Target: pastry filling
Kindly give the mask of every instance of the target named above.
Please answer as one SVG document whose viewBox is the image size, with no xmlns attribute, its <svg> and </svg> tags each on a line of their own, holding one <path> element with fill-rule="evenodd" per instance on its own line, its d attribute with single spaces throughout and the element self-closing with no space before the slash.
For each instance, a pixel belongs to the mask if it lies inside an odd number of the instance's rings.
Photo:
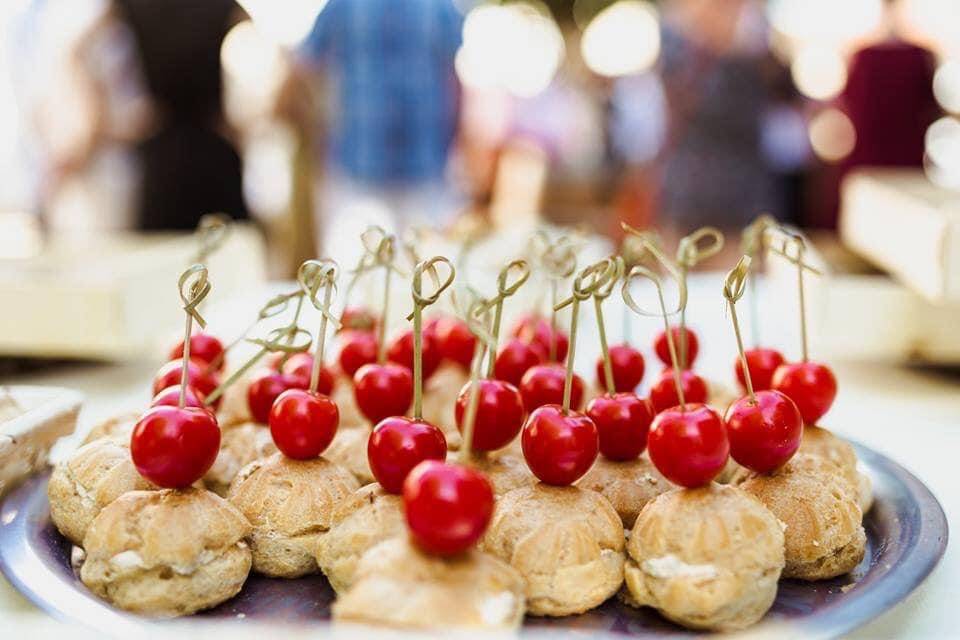
<svg viewBox="0 0 960 640">
<path fill-rule="evenodd" d="M 661 579 L 679 577 L 701 579 L 710 579 L 718 576 L 718 571 L 714 565 L 706 564 L 695 565 L 686 563 L 672 554 L 646 560 L 641 565 L 642 570 L 650 576 Z"/>
</svg>

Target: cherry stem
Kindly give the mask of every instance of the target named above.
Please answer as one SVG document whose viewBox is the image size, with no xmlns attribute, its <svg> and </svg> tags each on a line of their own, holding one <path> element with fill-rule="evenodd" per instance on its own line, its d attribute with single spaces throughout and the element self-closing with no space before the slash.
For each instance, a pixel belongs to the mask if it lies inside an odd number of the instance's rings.
<svg viewBox="0 0 960 640">
<path fill-rule="evenodd" d="M 389 308 L 389 301 L 392 273 L 392 268 L 389 262 L 384 264 L 385 273 L 384 276 L 384 285 L 383 300 L 381 308 L 381 321 L 378 330 L 378 353 L 377 360 L 379 364 L 384 364 L 386 357 L 386 331 L 387 319 Z"/>
<path fill-rule="evenodd" d="M 320 370 L 324 361 L 324 354 L 328 320 L 328 316 L 334 283 L 332 278 L 328 278 L 325 285 L 325 289 L 323 307 L 321 310 L 321 316 L 320 325 L 316 340 L 316 348 L 311 370 L 310 384 L 309 389 L 311 393 L 316 393 L 318 387 Z"/>
<path fill-rule="evenodd" d="M 799 302 L 799 310 L 801 334 L 802 362 L 808 362 L 808 349 L 807 328 L 805 308 L 804 273 L 803 255 L 804 247 L 802 240 L 796 241 L 797 251 L 797 271 Z"/>
<path fill-rule="evenodd" d="M 570 323 L 569 346 L 567 356 L 562 408 L 564 414 L 569 413 L 571 401 L 573 377 L 574 373 L 573 368 L 575 353 L 576 338 L 580 301 L 578 297 L 574 296 L 571 305 L 571 318 Z"/>
<path fill-rule="evenodd" d="M 677 352 L 670 327 L 665 303 L 661 287 L 657 285 L 658 298 L 665 330 L 669 353 L 673 367 L 673 376 L 676 389 L 682 412 L 686 412 L 686 407 L 685 398 L 682 385 L 681 374 L 678 364 L 678 359 Z"/>
<path fill-rule="evenodd" d="M 475 348 L 471 368 L 470 391 L 464 419 L 464 424 L 460 454 L 461 463 L 468 464 L 471 459 L 476 417 L 479 403 L 479 388 L 480 372 L 487 346 L 483 340 L 478 339 Z"/>
<path fill-rule="evenodd" d="M 738 318 L 734 301 L 730 300 L 728 302 L 737 343 L 738 353 L 741 360 L 745 384 L 749 397 L 752 403 L 756 404 L 756 399 L 752 383 L 752 379 L 744 349 Z"/>
<path fill-rule="evenodd" d="M 448 259 L 442 256 L 436 256 L 428 260 L 418 262 L 415 267 L 412 280 L 411 289 L 414 308 L 407 320 L 413 320 L 413 367 L 414 389 L 413 416 L 415 420 L 422 420 L 423 380 L 423 369 L 422 356 L 423 352 L 422 329 L 422 313 L 425 308 L 437 302 L 441 293 L 453 283 L 456 273 L 453 263 Z M 429 295 L 424 296 L 422 292 L 422 279 L 424 271 L 429 271 L 436 287 L 435 291 Z M 449 269 L 449 274 L 442 283 L 439 279 L 436 269 L 436 263 L 444 263 Z"/>
<path fill-rule="evenodd" d="M 594 295 L 594 306 L 599 335 L 599 339 L 602 353 L 605 384 L 609 395 L 615 394 L 615 385 L 612 364 L 610 357 L 602 309 L 602 301 L 600 296 Z"/>
<path fill-rule="evenodd" d="M 743 296 L 746 282 L 749 278 L 751 259 L 750 255 L 743 255 L 734 269 L 729 272 L 724 280 L 723 294 L 728 303 L 736 339 L 738 352 L 744 376 L 744 380 L 751 403 L 756 404 L 756 399 L 753 388 L 752 381 L 744 348 L 738 317 L 736 311 L 736 303 Z"/>
<path fill-rule="evenodd" d="M 201 328 L 205 328 L 205 321 L 196 309 L 209 292 L 211 287 L 207 278 L 207 268 L 201 264 L 194 264 L 180 275 L 178 283 L 179 294 L 184 305 L 183 308 L 186 314 L 185 333 L 183 344 L 183 354 L 181 366 L 181 374 L 178 407 L 182 410 L 186 404 L 186 392 L 190 382 L 189 373 L 190 352 L 193 320 L 196 319 Z"/>
<path fill-rule="evenodd" d="M 530 269 L 526 260 L 519 259 L 511 262 L 502 268 L 498 276 L 498 293 L 495 298 L 487 302 L 487 309 L 490 304 L 494 305 L 495 312 L 492 327 L 490 343 L 487 347 L 488 356 L 487 377 L 493 378 L 504 304 L 505 300 L 516 293 L 520 288 L 530 278 Z M 507 283 L 511 270 L 519 270 L 519 275 L 513 283 Z"/>
<path fill-rule="evenodd" d="M 549 361 L 552 362 L 556 361 L 557 355 L 557 312 L 556 308 L 557 300 L 557 291 L 558 285 L 555 279 L 551 281 L 551 312 L 550 323 L 551 335 L 549 347 Z"/>
</svg>

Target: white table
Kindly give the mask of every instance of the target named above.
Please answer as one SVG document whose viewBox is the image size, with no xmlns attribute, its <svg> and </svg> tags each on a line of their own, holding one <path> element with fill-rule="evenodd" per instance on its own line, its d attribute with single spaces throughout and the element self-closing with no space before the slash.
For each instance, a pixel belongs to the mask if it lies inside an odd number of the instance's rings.
<svg viewBox="0 0 960 640">
<path fill-rule="evenodd" d="M 839 381 L 838 400 L 821 424 L 882 452 L 915 473 L 939 497 L 952 527 L 960 510 L 960 488 L 956 479 L 960 448 L 960 375 L 866 363 L 831 362 Z M 119 411 L 140 407 L 148 401 L 149 380 L 163 359 L 160 352 L 139 362 L 113 365 L 77 365 L 0 382 L 5 383 L 43 384 L 70 387 L 86 393 L 88 400 L 81 414 L 81 431 Z M 960 635 L 956 619 L 957 595 L 960 591 L 960 556 L 954 543 L 948 547 L 945 558 L 925 583 L 903 602 L 850 637 L 857 638 L 897 637 L 922 639 Z M 696 368 L 710 379 L 731 381 L 734 344 L 720 293 L 719 274 L 706 274 L 691 281 L 691 301 L 687 316 L 701 337 L 701 358 Z M 62 635 L 63 629 L 41 614 L 0 578 L 0 619 L 37 634 Z M 260 291 L 227 307 L 206 313 L 212 330 L 228 337 L 243 326 L 266 294 Z M 592 316 L 588 307 L 581 318 L 582 333 L 577 361 L 580 371 L 591 371 L 596 352 Z M 648 345 L 659 324 L 654 319 L 635 320 L 632 333 L 636 343 L 642 345 L 647 355 L 647 381 L 657 367 Z M 789 357 L 797 352 L 795 330 L 785 322 L 776 330 L 766 330 L 768 344 L 780 347 Z M 621 319 L 618 301 L 611 298 L 607 315 L 611 342 L 621 339 Z M 398 294 L 397 315 L 404 314 L 402 296 Z M 310 315 L 306 326 L 313 327 Z"/>
</svg>

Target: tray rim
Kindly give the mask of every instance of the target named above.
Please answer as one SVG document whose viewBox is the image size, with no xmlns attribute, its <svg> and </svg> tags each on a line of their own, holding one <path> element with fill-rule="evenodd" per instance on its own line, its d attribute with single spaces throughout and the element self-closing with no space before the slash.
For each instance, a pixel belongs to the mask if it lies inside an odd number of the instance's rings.
<svg viewBox="0 0 960 640">
<path fill-rule="evenodd" d="M 805 626 L 796 629 L 804 638 L 834 638 L 848 633 L 885 613 L 901 602 L 923 584 L 942 559 L 949 540 L 949 525 L 942 506 L 930 489 L 911 472 L 890 458 L 854 440 L 848 440 L 855 449 L 859 460 L 869 469 L 877 469 L 885 475 L 897 479 L 917 506 L 919 512 L 918 531 L 924 532 L 931 541 L 928 546 L 916 542 L 905 550 L 904 556 L 884 579 L 858 590 L 857 607 L 837 605 L 828 608 L 809 618 L 800 618 Z M 37 608 L 62 622 L 89 625 L 88 621 L 77 619 L 56 603 L 45 597 L 36 586 L 23 579 L 17 570 L 10 566 L 5 553 L 0 547 L 0 571 L 15 589 Z M 142 632 L 152 621 L 114 609 L 93 596 L 87 597 L 112 615 L 111 625 L 114 631 L 122 630 L 117 623 L 122 620 L 122 626 L 132 632 Z M 29 481 L 0 500 L 0 509 L 10 497 L 24 490 Z M 226 620 L 204 619 L 203 624 L 236 624 Z M 753 636 L 752 629 L 748 628 L 736 635 Z M 779 629 L 777 633 L 787 636 L 795 635 L 787 629 Z M 616 637 L 620 634 L 600 632 L 601 636 Z M 553 634 L 562 630 L 552 626 L 548 631 Z M 547 629 L 521 629 L 525 631 L 543 632 Z"/>
</svg>

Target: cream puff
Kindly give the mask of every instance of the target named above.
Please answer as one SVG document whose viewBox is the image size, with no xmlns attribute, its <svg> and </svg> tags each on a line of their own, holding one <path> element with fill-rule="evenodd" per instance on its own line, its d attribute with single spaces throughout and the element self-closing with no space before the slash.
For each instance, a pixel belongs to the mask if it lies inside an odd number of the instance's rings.
<svg viewBox="0 0 960 640">
<path fill-rule="evenodd" d="M 597 606 L 617 592 L 623 582 L 624 548 L 624 531 L 620 517 L 607 499 L 595 492 L 575 487 L 558 487 L 538 483 L 513 490 L 500 498 L 490 525 L 480 546 L 483 550 L 509 563 L 522 575 L 526 583 L 527 609 L 533 615 L 562 616 L 581 613 Z"/>
<path fill-rule="evenodd" d="M 864 557 L 866 540 L 858 498 L 858 490 L 841 474 L 836 472 L 836 466 L 823 458 L 806 454 L 797 454 L 781 469 L 770 475 L 748 474 L 739 479 L 739 486 L 745 491 L 757 497 L 785 526 L 785 560 L 784 577 L 806 580 L 821 580 L 845 574 L 855 568 Z"/>
<path fill-rule="evenodd" d="M 579 487 L 597 492 L 604 496 L 616 510 L 626 531 L 632 528 L 638 515 L 645 505 L 659 495 L 675 488 L 656 468 L 645 454 L 630 461 L 612 461 L 600 456 L 587 474 L 576 483 Z"/>
<path fill-rule="evenodd" d="M 316 561 L 321 570 L 325 574 L 334 590 L 340 593 L 352 586 L 360 559 L 368 550 L 385 540 L 405 534 L 405 524 L 401 497 L 387 493 L 379 483 L 371 483 L 361 488 L 334 507 L 329 531 L 319 539 L 316 552 Z"/>
<path fill-rule="evenodd" d="M 339 412 L 339 428 L 346 429 L 357 427 L 371 428 L 369 420 L 362 414 L 356 402 L 353 386 L 353 379 L 338 371 L 335 377 L 335 383 L 330 395 L 331 399 L 337 404 Z"/>
<path fill-rule="evenodd" d="M 629 537 L 625 574 L 626 588 L 623 599 L 630 605 L 654 607 L 665 617 L 688 628 L 725 631 L 745 628 L 762 618 L 775 599 L 778 580 L 784 565 L 784 535 L 780 523 L 761 502 L 738 488 L 726 485 L 711 484 L 697 489 L 679 489 L 662 494 L 647 504 L 639 515 Z"/>
<path fill-rule="evenodd" d="M 455 412 L 455 406 L 458 395 L 469 380 L 469 375 L 459 365 L 452 363 L 443 363 L 425 383 L 423 402 L 423 417 L 426 422 L 438 426 L 443 432 L 450 450 L 454 451 L 459 450 L 462 440 L 461 435 L 456 425 Z"/>
<path fill-rule="evenodd" d="M 244 539 L 250 533 L 250 525 L 240 512 L 225 500 L 203 489 L 128 492 L 103 509 L 91 525 L 84 539 L 86 556 L 80 571 L 81 581 L 96 594 L 120 608 L 140 614 L 166 617 L 184 615 L 215 606 L 237 594 L 247 578 L 251 565 L 251 552 Z"/>
<path fill-rule="evenodd" d="M 847 479 L 857 488 L 858 502 L 864 515 L 870 510 L 873 502 L 872 484 L 870 478 L 859 469 L 858 461 L 853 446 L 827 429 L 811 425 L 805 427 L 799 452 L 819 456 L 828 460 L 836 465 Z"/>
<path fill-rule="evenodd" d="M 213 465 L 203 478 L 206 486 L 219 495 L 225 497 L 232 481 L 240 470 L 251 462 L 265 458 L 275 453 L 277 449 L 273 442 L 269 428 L 252 422 L 245 422 L 221 429 L 220 450 Z"/>
<path fill-rule="evenodd" d="M 367 446 L 372 429 L 365 422 L 365 425 L 351 428 L 339 428 L 332 442 L 324 452 L 324 457 L 350 472 L 356 478 L 360 485 L 369 484 L 375 480 L 368 461 Z"/>
<path fill-rule="evenodd" d="M 488 453 L 478 452 L 474 454 L 472 464 L 478 470 L 484 473 L 493 486 L 495 496 L 502 496 L 517 488 L 535 484 L 538 480 L 530 471 L 523 457 L 515 454 L 509 448 Z"/>
<path fill-rule="evenodd" d="M 403 628 L 428 629 L 516 629 L 521 625 L 524 614 L 524 580 L 508 563 L 474 549 L 453 557 L 439 557 L 425 554 L 412 545 L 407 536 L 399 536 L 380 543 L 365 553 L 358 562 L 353 585 L 336 600 L 332 609 L 334 621 L 354 622 Z"/>
<path fill-rule="evenodd" d="M 85 445 L 102 438 L 110 438 L 114 440 L 129 444 L 133 429 L 140 418 L 141 413 L 133 412 L 126 412 L 106 420 L 94 426 L 81 443 Z"/>
<path fill-rule="evenodd" d="M 253 526 L 250 538 L 254 570 L 269 576 L 291 578 L 317 572 L 316 549 L 318 540 L 330 527 L 334 508 L 360 486 L 348 471 L 322 457 L 309 460 L 293 460 L 278 453 L 264 459 L 253 462 L 242 469 L 232 483 L 227 496 L 229 501 L 240 510 Z"/>
<path fill-rule="evenodd" d="M 81 544 L 90 525 L 102 509 L 128 491 L 156 489 L 154 485 L 139 474 L 132 461 L 129 448 L 125 443 L 105 437 L 83 445 L 67 459 L 55 466 L 47 487 L 52 521 L 60 532 L 75 544 Z"/>
</svg>

